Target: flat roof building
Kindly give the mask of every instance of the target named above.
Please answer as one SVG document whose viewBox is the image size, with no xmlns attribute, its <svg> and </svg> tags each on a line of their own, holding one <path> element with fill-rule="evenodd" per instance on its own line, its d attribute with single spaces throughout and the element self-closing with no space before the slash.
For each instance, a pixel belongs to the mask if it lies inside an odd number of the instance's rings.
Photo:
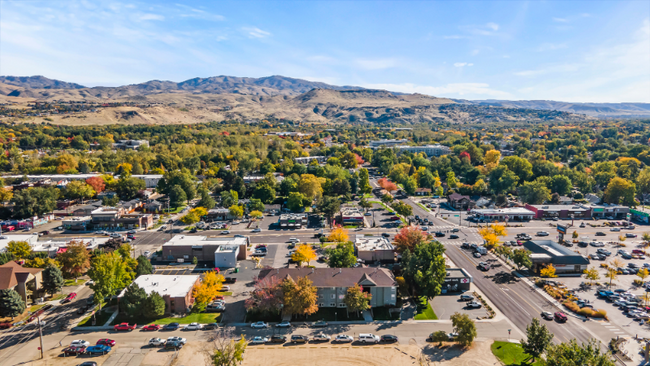
<svg viewBox="0 0 650 366">
<path fill-rule="evenodd" d="M 221 245 L 216 249 L 214 253 L 214 257 L 215 267 L 220 268 L 233 268 L 237 266 L 237 258 L 239 254 L 240 249 L 240 245 Z"/>
<path fill-rule="evenodd" d="M 571 250 L 552 240 L 530 240 L 523 243 L 524 248 L 531 252 L 530 258 L 533 264 L 532 272 L 539 274 L 541 269 L 551 263 L 556 269 L 556 274 L 570 274 L 581 275 L 590 263 L 589 259 Z"/>
<path fill-rule="evenodd" d="M 324 163 L 328 160 L 326 156 L 309 156 L 307 157 L 298 157 L 294 158 L 295 162 L 295 163 L 300 164 L 306 165 L 310 164 L 313 160 L 316 160 L 320 165 L 320 163 Z"/>
<path fill-rule="evenodd" d="M 384 263 L 390 263 L 394 262 L 395 254 L 395 248 L 388 239 L 382 236 L 373 236 L 357 235 L 355 241 L 355 250 L 357 258 L 362 260 L 367 263 L 377 262 L 378 261 Z"/>
<path fill-rule="evenodd" d="M 364 216 L 360 209 L 356 207 L 344 206 L 340 210 L 339 217 L 340 215 L 340 223 L 343 225 L 352 225 L 361 226 L 361 227 L 365 226 L 364 220 Z"/>
<path fill-rule="evenodd" d="M 249 237 L 244 236 L 234 237 L 214 237 L 187 235 L 176 235 L 170 240 L 162 246 L 162 260 L 191 262 L 195 256 L 199 262 L 211 262 L 215 261 L 215 267 L 220 267 L 216 262 L 216 255 L 217 251 L 225 252 L 227 251 L 219 248 L 223 246 L 229 247 L 236 246 L 240 249 L 236 254 L 236 260 L 245 260 L 247 248 L 250 243 Z"/>
<path fill-rule="evenodd" d="M 390 147 L 404 144 L 408 143 L 408 139 L 383 139 L 385 140 L 370 141 L 369 143 L 369 147 L 373 149 L 386 147 Z"/>
<path fill-rule="evenodd" d="M 462 268 L 447 268 L 446 273 L 445 282 L 442 287 L 442 293 L 457 292 L 464 292 L 470 290 L 470 286 L 473 281 L 473 277 L 467 271 Z"/>
<path fill-rule="evenodd" d="M 34 247 L 38 239 L 38 234 L 11 234 L 7 235 L 3 234 L 4 235 L 0 235 L 0 252 L 5 252 L 8 244 L 12 241 L 26 241 L 30 246 Z"/>
<path fill-rule="evenodd" d="M 149 275 L 142 275 L 136 278 L 133 282 L 145 291 L 148 295 L 155 291 L 161 295 L 166 302 L 165 311 L 166 314 L 175 313 L 185 313 L 189 311 L 194 302 L 193 291 L 194 287 L 200 284 L 200 275 L 180 275 L 176 276 L 151 274 Z M 118 299 L 124 296 L 126 288 L 119 294 Z"/>
<path fill-rule="evenodd" d="M 413 146 L 402 145 L 394 147 L 401 151 L 406 151 L 410 152 L 414 154 L 424 153 L 428 157 L 439 157 L 439 156 L 451 154 L 451 150 L 449 147 L 442 145 L 435 145 Z"/>
<path fill-rule="evenodd" d="M 85 237 L 81 238 L 61 238 L 53 240 L 39 241 L 34 244 L 31 251 L 38 253 L 40 252 L 47 253 L 49 257 L 54 258 L 58 254 L 66 251 L 67 246 L 72 242 L 82 242 L 86 245 L 86 249 L 91 251 L 97 248 L 111 239 L 107 237 L 90 238 Z"/>
<path fill-rule="evenodd" d="M 511 208 L 485 209 L 472 209 L 469 214 L 472 214 L 476 221 L 486 222 L 507 220 L 510 221 L 525 221 L 532 220 L 536 216 L 534 212 L 528 209 L 520 207 L 513 207 Z"/>
<path fill-rule="evenodd" d="M 549 218 L 569 218 L 573 215 L 574 218 L 591 218 L 591 207 L 584 205 L 562 205 L 564 204 L 534 205 L 526 204 L 526 208 L 534 212 L 536 219 Z"/>
<path fill-rule="evenodd" d="M 299 228 L 306 227 L 308 223 L 308 215 L 305 213 L 286 213 L 280 215 L 278 222 L 280 228 Z"/>
</svg>

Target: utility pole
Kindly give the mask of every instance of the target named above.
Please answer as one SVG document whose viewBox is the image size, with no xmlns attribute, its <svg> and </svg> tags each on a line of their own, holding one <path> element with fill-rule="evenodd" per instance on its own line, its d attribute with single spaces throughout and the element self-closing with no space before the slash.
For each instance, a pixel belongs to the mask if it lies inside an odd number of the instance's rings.
<svg viewBox="0 0 650 366">
<path fill-rule="evenodd" d="M 41 315 L 37 316 L 37 320 L 38 324 L 40 341 L 40 358 L 42 359 L 44 358 L 43 343 L 42 327 L 41 326 L 40 316 Z"/>
</svg>

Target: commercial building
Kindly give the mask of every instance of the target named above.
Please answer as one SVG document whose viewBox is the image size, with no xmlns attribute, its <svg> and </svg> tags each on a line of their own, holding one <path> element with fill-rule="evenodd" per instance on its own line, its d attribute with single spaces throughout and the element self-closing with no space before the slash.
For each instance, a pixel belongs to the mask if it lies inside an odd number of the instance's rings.
<svg viewBox="0 0 650 366">
<path fill-rule="evenodd" d="M 220 245 L 214 253 L 214 257 L 215 267 L 220 268 L 233 268 L 237 266 L 237 260 L 239 255 L 240 247 L 239 245 Z"/>
<path fill-rule="evenodd" d="M 0 253 L 5 252 L 8 244 L 12 241 L 24 241 L 28 243 L 32 247 L 37 243 L 38 239 L 38 234 L 11 234 L 7 235 L 3 234 L 4 235 L 0 235 Z"/>
<path fill-rule="evenodd" d="M 78 217 L 67 217 L 62 220 L 62 226 L 64 230 L 79 231 L 84 231 L 88 230 L 88 228 L 92 220 L 91 216 L 80 216 Z"/>
<path fill-rule="evenodd" d="M 408 143 L 408 139 L 383 139 L 385 140 L 371 141 L 369 143 L 369 147 L 373 149 L 388 147 L 391 147 L 401 145 Z"/>
<path fill-rule="evenodd" d="M 119 207 L 101 207 L 95 210 L 91 214 L 91 224 L 93 229 L 107 229 L 124 228 L 128 229 L 143 228 L 148 228 L 153 226 L 153 215 L 149 214 L 131 214 L 125 213 L 135 209 L 130 204 L 126 203 Z"/>
<path fill-rule="evenodd" d="M 234 219 L 234 217 L 230 214 L 230 210 L 226 208 L 214 208 L 209 210 L 205 218 L 209 221 L 224 221 Z"/>
<path fill-rule="evenodd" d="M 524 248 L 532 252 L 530 258 L 533 264 L 532 272 L 539 274 L 541 269 L 550 264 L 554 266 L 557 274 L 570 274 L 581 275 L 590 263 L 589 259 L 554 241 L 550 240 L 531 240 L 523 243 Z"/>
<path fill-rule="evenodd" d="M 591 209 L 591 217 L 599 219 L 622 220 L 626 220 L 627 216 L 631 211 L 629 207 L 620 205 L 612 204 L 606 204 L 598 205 L 594 204 L 589 206 Z"/>
<path fill-rule="evenodd" d="M 547 218 L 565 218 L 570 219 L 572 216 L 577 219 L 587 218 L 591 218 L 591 207 L 582 205 L 534 205 L 526 204 L 525 207 L 535 213 L 534 218 L 538 219 Z"/>
<path fill-rule="evenodd" d="M 394 262 L 395 256 L 395 248 L 388 239 L 382 236 L 371 236 L 357 235 L 355 241 L 355 253 L 358 259 L 362 260 L 366 263 L 380 262 L 385 263 L 390 263 Z"/>
<path fill-rule="evenodd" d="M 278 221 L 278 225 L 282 228 L 295 228 L 299 229 L 308 225 L 308 215 L 305 213 L 284 213 L 286 214 L 281 214 Z"/>
<path fill-rule="evenodd" d="M 86 250 L 91 251 L 98 248 L 111 239 L 107 237 L 90 238 L 84 237 L 82 238 L 61 238 L 53 240 L 39 241 L 33 245 L 32 250 L 35 253 L 46 253 L 51 258 L 55 258 L 56 255 L 66 251 L 68 245 L 72 242 L 83 242 L 86 246 Z"/>
<path fill-rule="evenodd" d="M 309 156 L 307 157 L 298 157 L 294 158 L 295 162 L 295 163 L 299 164 L 308 165 L 314 160 L 319 163 L 319 164 L 324 163 L 328 160 L 326 156 Z"/>
<path fill-rule="evenodd" d="M 163 260 L 179 262 L 191 262 L 195 256 L 199 262 L 209 262 L 216 261 L 216 253 L 223 246 L 229 247 L 236 246 L 240 248 L 236 256 L 237 260 L 245 260 L 247 248 L 250 243 L 249 237 L 242 236 L 234 237 L 213 237 L 201 236 L 177 235 L 162 246 L 162 256 Z M 219 266 L 215 262 L 215 268 Z"/>
<path fill-rule="evenodd" d="M 149 144 L 148 140 L 119 140 L 118 142 L 114 143 L 113 142 L 113 147 L 117 149 L 130 150 L 137 150 L 139 147 L 144 146 L 149 146 Z"/>
<path fill-rule="evenodd" d="M 133 178 L 142 179 L 145 183 L 145 187 L 148 188 L 155 188 L 158 186 L 158 182 L 162 179 L 163 179 L 163 175 L 161 174 L 144 174 L 140 175 L 136 174 L 137 175 L 132 175 Z"/>
<path fill-rule="evenodd" d="M 363 227 L 365 226 L 364 217 L 363 213 L 356 207 L 343 206 L 345 207 L 341 207 L 339 215 L 340 220 L 338 221 L 343 225 L 353 225 Z"/>
<path fill-rule="evenodd" d="M 488 209 L 473 209 L 469 212 L 475 220 L 480 222 L 503 221 L 528 221 L 533 219 L 535 215 L 534 212 L 526 208 L 516 207 L 510 208 Z"/>
<path fill-rule="evenodd" d="M 10 261 L 0 266 L 0 290 L 12 289 L 19 293 L 26 305 L 28 302 L 28 298 L 34 300 L 41 296 L 42 284 L 42 268 L 25 268 L 14 261 Z"/>
<path fill-rule="evenodd" d="M 451 154 L 451 150 L 449 147 L 441 145 L 435 145 L 413 146 L 401 145 L 395 147 L 400 151 L 406 151 L 410 152 L 414 154 L 424 153 L 428 157 L 439 157 L 439 156 Z"/>
<path fill-rule="evenodd" d="M 446 268 L 446 274 L 445 281 L 442 287 L 442 293 L 457 292 L 464 292 L 470 290 L 470 286 L 473 281 L 472 276 L 465 270 L 461 268 Z"/>
<path fill-rule="evenodd" d="M 347 308 L 343 300 L 348 289 L 358 284 L 362 287 L 363 291 L 371 294 L 370 306 L 374 308 L 384 306 L 395 306 L 397 301 L 397 283 L 391 271 L 384 268 L 362 268 L 288 268 L 264 269 L 260 271 L 259 279 L 270 278 L 274 277 L 280 280 L 289 279 L 296 282 L 300 277 L 305 277 L 312 281 L 313 285 L 317 290 L 317 302 L 319 307 Z"/>
<path fill-rule="evenodd" d="M 143 275 L 136 278 L 133 282 L 145 291 L 148 295 L 155 291 L 162 296 L 166 303 L 165 310 L 166 314 L 176 313 L 181 314 L 189 312 L 194 302 L 193 291 L 194 287 L 200 284 L 200 275 L 181 275 L 177 276 L 161 275 L 151 275 Z M 125 295 L 126 288 L 118 295 L 118 301 Z"/>
</svg>

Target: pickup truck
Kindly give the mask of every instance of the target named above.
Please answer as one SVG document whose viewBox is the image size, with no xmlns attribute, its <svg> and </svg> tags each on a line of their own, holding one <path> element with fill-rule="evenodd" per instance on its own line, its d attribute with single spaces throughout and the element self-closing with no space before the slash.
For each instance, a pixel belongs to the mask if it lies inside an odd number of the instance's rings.
<svg viewBox="0 0 650 366">
<path fill-rule="evenodd" d="M 137 324 L 130 325 L 127 323 L 122 323 L 114 326 L 114 330 L 117 331 L 132 331 L 137 328 Z"/>
</svg>

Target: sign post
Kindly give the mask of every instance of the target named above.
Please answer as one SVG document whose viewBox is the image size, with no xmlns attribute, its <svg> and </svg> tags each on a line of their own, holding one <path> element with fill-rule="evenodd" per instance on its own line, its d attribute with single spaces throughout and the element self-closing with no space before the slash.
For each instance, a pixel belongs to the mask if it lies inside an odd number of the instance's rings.
<svg viewBox="0 0 650 366">
<path fill-rule="evenodd" d="M 565 235 L 567 231 L 567 227 L 563 225 L 559 224 L 557 224 L 557 230 L 559 234 L 559 241 L 560 243 L 564 241 L 564 235 Z"/>
</svg>

